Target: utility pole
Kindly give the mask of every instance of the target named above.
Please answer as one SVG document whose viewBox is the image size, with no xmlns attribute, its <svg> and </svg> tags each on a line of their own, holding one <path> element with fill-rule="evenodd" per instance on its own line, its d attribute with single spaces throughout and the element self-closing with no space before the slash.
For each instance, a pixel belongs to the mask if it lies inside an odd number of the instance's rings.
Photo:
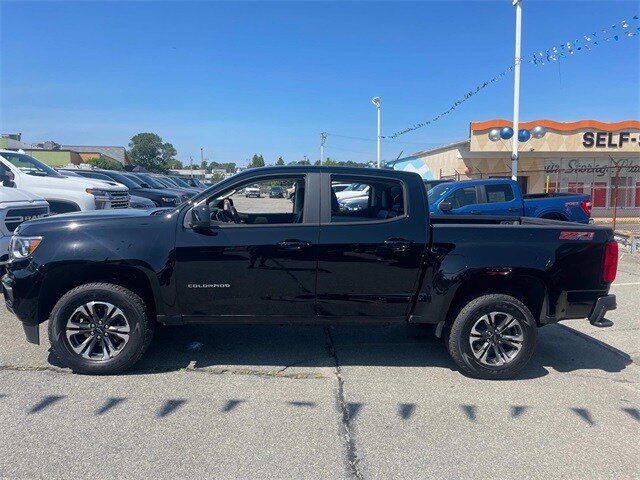
<svg viewBox="0 0 640 480">
<path fill-rule="evenodd" d="M 190 156 L 190 165 L 191 177 L 193 177 L 193 158 L 194 157 Z"/>
<path fill-rule="evenodd" d="M 324 155 L 324 144 L 327 137 L 327 133 L 326 132 L 322 132 L 321 134 L 320 132 L 320 141 L 321 139 L 320 148 L 320 164 L 321 166 L 323 161 Z"/>
<path fill-rule="evenodd" d="M 204 171 L 203 164 L 204 160 L 203 153 L 203 148 L 202 146 L 200 150 L 201 152 L 201 162 L 200 166 Z M 193 174 L 192 175 L 193 177 Z"/>
<path fill-rule="evenodd" d="M 304 155 L 304 165 L 307 165 L 308 164 L 307 155 Z"/>
</svg>

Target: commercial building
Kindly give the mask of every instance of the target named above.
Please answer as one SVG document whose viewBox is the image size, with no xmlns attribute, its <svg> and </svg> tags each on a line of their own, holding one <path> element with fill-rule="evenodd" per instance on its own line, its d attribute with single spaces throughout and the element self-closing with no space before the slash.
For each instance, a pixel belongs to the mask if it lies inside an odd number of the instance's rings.
<svg viewBox="0 0 640 480">
<path fill-rule="evenodd" d="M 125 166 L 132 164 L 127 154 L 125 147 L 115 146 L 83 146 L 61 145 L 51 141 L 40 143 L 33 143 L 23 142 L 21 138 L 22 134 L 2 134 L 0 138 L 0 148 L 4 148 L 16 150 L 19 149 L 23 150 L 28 154 L 48 165 L 54 167 L 63 167 L 71 164 L 78 165 L 83 163 L 87 160 L 95 158 L 100 158 L 117 162 Z"/>
<path fill-rule="evenodd" d="M 531 138 L 526 142 L 519 142 L 518 182 L 525 193 L 537 193 L 559 191 L 590 193 L 594 208 L 634 208 L 640 207 L 640 120 L 632 120 L 610 123 L 591 120 L 568 122 L 559 122 L 551 120 L 537 120 L 519 124 L 519 128 L 531 131 L 536 125 L 546 128 L 546 134 L 541 138 Z M 513 126 L 511 121 L 496 119 L 471 123 L 469 138 L 453 144 L 421 152 L 399 160 L 393 168 L 419 172 L 425 179 L 450 178 L 461 179 L 511 177 L 511 162 L 512 142 L 516 139 L 517 133 L 511 139 L 492 141 L 489 137 L 490 130 Z"/>
</svg>

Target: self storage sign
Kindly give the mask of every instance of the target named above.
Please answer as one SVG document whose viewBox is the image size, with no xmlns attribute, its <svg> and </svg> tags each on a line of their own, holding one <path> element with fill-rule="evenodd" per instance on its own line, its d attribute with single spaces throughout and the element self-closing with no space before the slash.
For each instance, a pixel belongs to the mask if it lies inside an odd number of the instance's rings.
<svg viewBox="0 0 640 480">
<path fill-rule="evenodd" d="M 584 132 L 582 144 L 585 148 L 622 148 L 627 144 L 636 146 L 640 145 L 640 133 L 634 132 L 621 132 L 617 133 L 611 132 Z"/>
</svg>

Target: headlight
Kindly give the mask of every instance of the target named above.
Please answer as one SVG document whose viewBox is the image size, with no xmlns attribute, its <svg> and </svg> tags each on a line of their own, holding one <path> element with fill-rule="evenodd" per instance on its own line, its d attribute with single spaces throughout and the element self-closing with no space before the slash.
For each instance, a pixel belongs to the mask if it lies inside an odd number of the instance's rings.
<svg viewBox="0 0 640 480">
<path fill-rule="evenodd" d="M 161 200 L 166 203 L 175 204 L 177 203 L 177 198 L 175 197 L 161 197 Z"/>
<path fill-rule="evenodd" d="M 13 236 L 10 241 L 9 251 L 11 259 L 21 259 L 26 258 L 34 252 L 41 242 L 43 237 L 27 237 Z"/>
<path fill-rule="evenodd" d="M 90 194 L 100 197 L 106 197 L 111 196 L 108 194 L 110 193 L 103 190 L 87 188 L 85 191 Z"/>
</svg>

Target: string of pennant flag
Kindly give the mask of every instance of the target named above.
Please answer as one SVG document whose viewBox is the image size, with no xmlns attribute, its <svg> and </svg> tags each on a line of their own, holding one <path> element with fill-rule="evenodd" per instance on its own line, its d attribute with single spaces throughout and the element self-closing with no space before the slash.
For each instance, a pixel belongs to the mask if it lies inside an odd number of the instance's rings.
<svg viewBox="0 0 640 480">
<path fill-rule="evenodd" d="M 582 51 L 587 51 L 604 43 L 613 41 L 617 42 L 624 37 L 633 37 L 640 35 L 639 16 L 634 14 L 631 22 L 624 20 L 595 32 L 582 37 L 553 47 L 547 50 L 533 53 L 525 57 L 520 57 L 520 63 L 527 63 L 540 66 Z M 431 119 L 424 122 L 418 123 L 405 129 L 386 136 L 381 136 L 382 139 L 392 139 L 436 122 L 443 117 L 451 113 L 462 104 L 487 87 L 498 81 L 514 70 L 515 65 L 511 65 L 493 78 L 483 82 L 474 89 L 466 93 L 452 104 L 450 108 Z"/>
</svg>

